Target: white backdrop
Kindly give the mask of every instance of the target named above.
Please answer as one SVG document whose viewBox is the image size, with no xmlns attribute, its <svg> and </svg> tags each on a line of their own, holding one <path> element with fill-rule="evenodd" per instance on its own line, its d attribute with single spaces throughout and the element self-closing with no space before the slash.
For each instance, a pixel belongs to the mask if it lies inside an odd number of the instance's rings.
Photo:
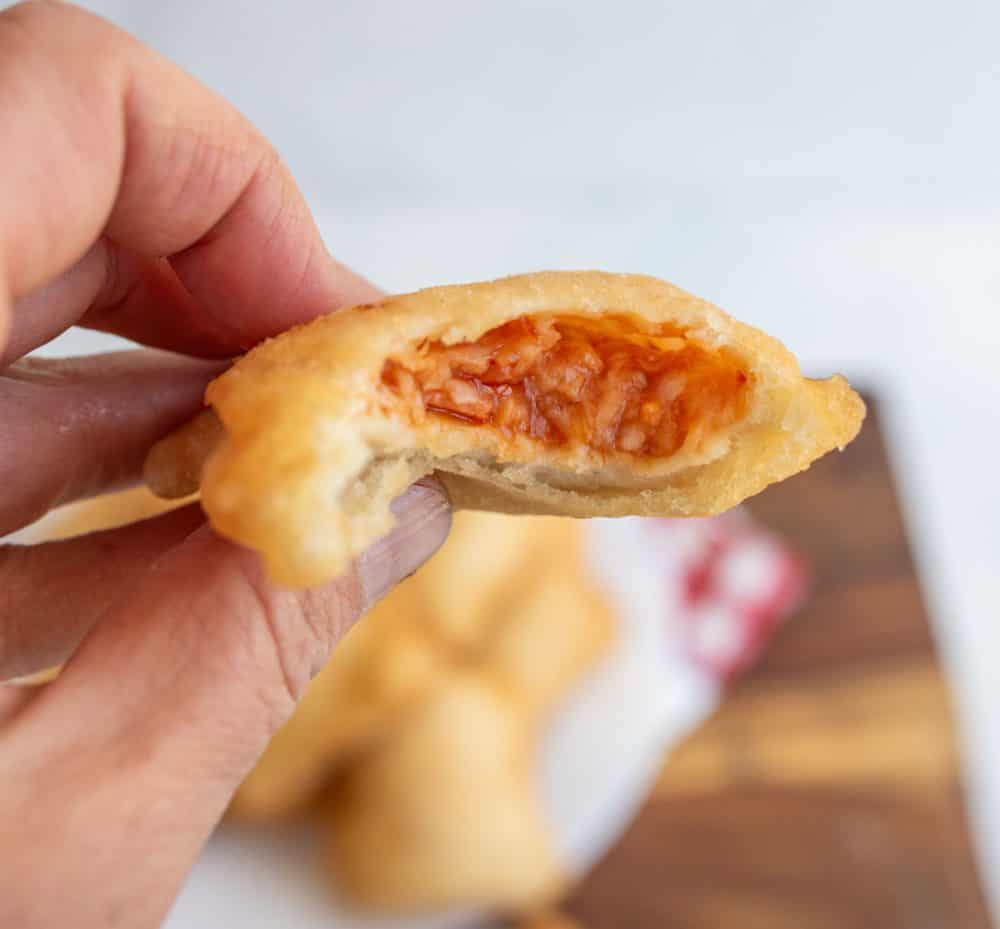
<svg viewBox="0 0 1000 929">
<path fill-rule="evenodd" d="M 667 4 L 659 0 L 476 3 L 465 0 L 296 0 L 275 4 L 244 0 L 95 0 L 89 4 L 179 62 L 236 103 L 268 134 L 293 166 L 333 251 L 391 291 L 546 267 L 600 267 L 661 275 L 776 333 L 799 353 L 810 374 L 840 369 L 882 395 L 908 514 L 944 650 L 960 697 L 984 871 L 1000 898 L 1000 690 L 994 664 L 1000 649 L 996 577 L 1000 569 L 1000 387 L 1000 55 L 1000 5 L 990 2 L 759 0 Z"/>
</svg>

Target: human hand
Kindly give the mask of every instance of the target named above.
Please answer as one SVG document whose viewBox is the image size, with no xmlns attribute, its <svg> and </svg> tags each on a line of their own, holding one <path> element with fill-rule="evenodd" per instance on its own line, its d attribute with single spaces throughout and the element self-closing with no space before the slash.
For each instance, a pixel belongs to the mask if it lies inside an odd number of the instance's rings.
<svg viewBox="0 0 1000 929">
<path fill-rule="evenodd" d="M 89 13 L 55 3 L 29 3 L 0 12 L 0 204 L 0 536 L 19 528 L 56 505 L 134 482 L 148 446 L 199 408 L 203 388 L 221 363 L 147 350 L 68 361 L 18 359 L 74 324 L 116 333 L 153 347 L 209 359 L 230 357 L 269 335 L 335 307 L 373 299 L 378 291 L 330 258 L 289 175 L 272 149 L 236 111 L 139 43 Z M 269 585 L 254 556 L 213 535 L 194 506 L 118 530 L 32 547 L 0 546 L 0 681 L 69 659 L 59 680 L 38 692 L 0 686 L 0 926 L 153 926 L 163 919 L 183 879 L 237 786 L 347 627 L 386 589 L 416 568 L 443 541 L 449 522 L 447 501 L 434 486 L 417 486 L 397 501 L 398 527 L 334 584 L 305 593 L 287 593 Z"/>
</svg>

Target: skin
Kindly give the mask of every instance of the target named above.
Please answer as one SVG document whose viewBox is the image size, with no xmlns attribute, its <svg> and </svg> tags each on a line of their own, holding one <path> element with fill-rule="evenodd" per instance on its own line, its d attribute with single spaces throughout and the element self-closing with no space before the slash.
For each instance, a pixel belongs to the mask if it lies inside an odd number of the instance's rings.
<svg viewBox="0 0 1000 929">
<path fill-rule="evenodd" d="M 148 445 L 196 411 L 208 380 L 233 356 L 267 336 L 335 307 L 373 300 L 380 292 L 329 257 L 294 183 L 272 148 L 233 108 L 129 36 L 86 12 L 60 3 L 27 3 L 0 13 L 0 101 L 4 142 L 0 150 L 0 471 L 0 535 L 21 527 L 56 505 L 134 482 Z M 398 526 L 343 577 L 320 589 L 292 594 L 269 585 L 255 556 L 215 536 L 192 507 L 129 527 L 34 547 L 0 546 L 0 681 L 67 661 L 59 680 L 39 690 L 0 684 L 0 926 L 158 926 L 232 794 L 341 636 L 367 607 L 436 550 L 449 529 L 448 502 L 434 485 L 412 487 L 396 504 Z M 73 324 L 99 329 L 192 357 L 148 350 L 67 361 L 18 360 Z"/>
</svg>

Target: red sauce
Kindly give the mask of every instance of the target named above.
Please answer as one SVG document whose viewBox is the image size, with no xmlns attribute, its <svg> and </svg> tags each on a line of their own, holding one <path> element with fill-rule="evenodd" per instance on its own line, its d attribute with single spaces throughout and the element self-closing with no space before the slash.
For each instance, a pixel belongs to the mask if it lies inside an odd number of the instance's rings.
<svg viewBox="0 0 1000 929">
<path fill-rule="evenodd" d="M 394 395 L 409 402 L 415 418 L 427 413 L 495 429 L 508 438 L 521 433 L 551 447 L 582 443 L 602 451 L 617 451 L 639 456 L 664 457 L 675 453 L 695 429 L 700 437 L 733 423 L 743 414 L 749 377 L 735 358 L 724 351 L 703 347 L 669 326 L 646 331 L 625 316 L 602 317 L 540 316 L 519 318 L 490 331 L 476 341 L 448 346 L 436 342 L 424 344 L 408 359 L 386 361 L 381 379 Z"/>
</svg>

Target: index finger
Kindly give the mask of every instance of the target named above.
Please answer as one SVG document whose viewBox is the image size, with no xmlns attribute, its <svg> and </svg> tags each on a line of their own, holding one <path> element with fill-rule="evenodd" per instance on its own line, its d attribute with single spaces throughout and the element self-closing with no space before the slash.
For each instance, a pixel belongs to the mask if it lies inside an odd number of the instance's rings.
<svg viewBox="0 0 1000 929">
<path fill-rule="evenodd" d="M 177 328 L 194 331 L 179 338 L 185 348 L 209 354 L 233 354 L 276 332 L 342 304 L 370 300 L 376 289 L 330 259 L 300 194 L 275 151 L 236 110 L 179 69 L 109 23 L 76 7 L 48 2 L 30 2 L 0 13 L 0 109 L 4 123 L 4 144 L 0 159 L 0 201 L 5 205 L 0 227 L 0 347 L 11 325 L 45 329 L 43 301 L 19 301 L 31 319 L 11 319 L 15 302 L 67 271 L 98 243 L 105 258 L 94 273 L 77 275 L 84 300 L 58 312 L 60 327 L 92 311 L 84 322 L 152 343 L 175 348 Z"/>
</svg>

